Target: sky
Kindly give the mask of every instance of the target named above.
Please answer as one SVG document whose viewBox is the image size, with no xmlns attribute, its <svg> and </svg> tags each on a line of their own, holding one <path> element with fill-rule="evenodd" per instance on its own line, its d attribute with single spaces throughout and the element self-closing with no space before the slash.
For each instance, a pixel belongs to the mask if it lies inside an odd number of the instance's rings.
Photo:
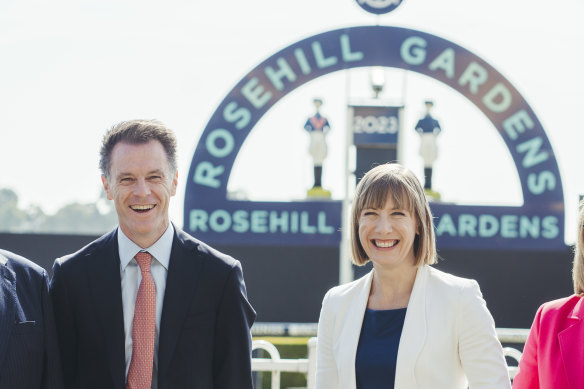
<svg viewBox="0 0 584 389">
<path fill-rule="evenodd" d="M 433 34 L 466 48 L 490 64 L 515 86 L 537 115 L 553 147 L 562 178 L 566 209 L 566 241 L 573 242 L 579 194 L 584 194 L 580 160 L 584 136 L 581 117 L 584 85 L 581 17 L 584 13 L 582 0 L 539 1 L 525 0 L 476 2 L 465 0 L 405 0 L 397 10 L 379 17 L 366 12 L 353 0 L 142 1 L 106 0 L 50 1 L 7 0 L 0 2 L 0 187 L 15 190 L 22 206 L 39 205 L 49 213 L 70 202 L 95 202 L 102 192 L 97 152 L 104 132 L 119 121 L 140 118 L 156 118 L 175 130 L 179 144 L 179 188 L 170 208 L 171 218 L 181 227 L 186 175 L 199 137 L 216 108 L 243 76 L 276 52 L 307 37 L 339 28 L 376 24 L 409 28 Z M 322 112 L 332 125 L 328 138 L 329 154 L 324 164 L 323 185 L 336 200 L 346 196 L 344 168 L 347 104 L 372 98 L 368 68 L 338 72 L 313 80 L 283 98 L 257 123 L 239 152 L 227 188 L 242 199 L 287 201 L 304 198 L 312 183 L 312 166 L 304 123 L 314 112 L 313 97 L 323 98 Z M 419 138 L 412 128 L 424 112 L 424 99 L 434 100 L 433 115 L 444 129 L 438 138 L 439 156 L 434 166 L 434 187 L 445 201 L 459 204 L 522 205 L 522 194 L 516 168 L 500 135 L 483 114 L 462 95 L 433 79 L 407 71 L 385 68 L 386 83 L 381 99 L 405 106 L 400 160 L 423 180 L 423 162 L 418 154 Z"/>
</svg>

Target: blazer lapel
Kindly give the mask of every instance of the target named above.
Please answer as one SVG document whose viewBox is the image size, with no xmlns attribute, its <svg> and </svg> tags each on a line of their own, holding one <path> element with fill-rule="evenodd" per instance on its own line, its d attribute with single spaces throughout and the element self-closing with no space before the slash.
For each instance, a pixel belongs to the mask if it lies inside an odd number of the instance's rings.
<svg viewBox="0 0 584 389">
<path fill-rule="evenodd" d="M 403 329 L 400 340 L 396 365 L 395 388 L 413 388 L 417 387 L 415 375 L 415 364 L 419 354 L 425 342 L 426 334 L 426 292 L 429 273 L 429 269 L 426 265 L 418 268 L 413 288 L 408 305 Z"/>
<path fill-rule="evenodd" d="M 119 383 L 118 388 L 122 389 L 125 381 L 125 340 L 121 291 L 120 263 L 116 232 L 112 232 L 102 248 L 93 253 L 94 260 L 88 261 L 88 280 L 92 294 L 91 298 L 95 307 L 96 317 L 100 322 L 104 332 L 108 353 L 107 357 L 110 365 L 110 372 L 114 378 L 112 382 Z"/>
<path fill-rule="evenodd" d="M 158 356 L 158 376 L 165 376 L 170 366 L 171 361 L 187 312 L 189 304 L 197 286 L 202 270 L 202 261 L 198 260 L 197 243 L 190 241 L 186 241 L 181 233 L 175 228 L 175 234 L 171 253 L 162 312 Z"/>
<path fill-rule="evenodd" d="M 339 349 L 334 353 L 337 355 L 340 374 L 340 382 L 342 388 L 356 388 L 356 383 L 355 360 L 364 316 L 368 301 L 374 272 L 372 269 L 356 286 L 356 292 L 350 304 L 345 307 L 346 311 L 341 315 L 347 318 L 336 339 L 341 339 L 344 341 L 334 345 L 335 349 Z"/>
<path fill-rule="evenodd" d="M 16 281 L 14 272 L 7 267 L 7 258 L 0 254 L 0 332 L 3 336 L 0 336 L 0 365 L 1 367 L 7 351 L 9 342 L 11 338 L 11 333 L 15 320 L 17 306 Z"/>
<path fill-rule="evenodd" d="M 582 366 L 582 361 L 584 361 L 584 349 L 582 345 L 584 330 L 584 297 L 581 297 L 567 318 L 568 327 L 558 334 L 558 338 L 560 346 L 562 358 L 567 378 L 571 388 L 580 388 L 584 387 L 584 370 Z"/>
</svg>

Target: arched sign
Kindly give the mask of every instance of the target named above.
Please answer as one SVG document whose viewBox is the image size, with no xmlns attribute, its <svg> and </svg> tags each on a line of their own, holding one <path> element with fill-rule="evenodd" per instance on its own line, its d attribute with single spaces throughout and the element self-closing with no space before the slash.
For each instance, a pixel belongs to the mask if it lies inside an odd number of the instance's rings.
<svg viewBox="0 0 584 389">
<path fill-rule="evenodd" d="M 420 73 L 433 78 L 455 89 L 479 108 L 492 123 L 504 141 L 512 157 L 520 180 L 524 202 L 522 206 L 479 206 L 432 203 L 439 248 L 555 249 L 564 247 L 564 200 L 560 174 L 552 148 L 544 130 L 532 109 L 511 83 L 489 64 L 471 52 L 447 40 L 416 30 L 385 26 L 360 26 L 326 32 L 292 44 L 264 61 L 243 78 L 230 92 L 215 111 L 201 136 L 192 159 L 186 188 L 184 208 L 184 228 L 209 243 L 224 244 L 338 246 L 340 242 L 341 201 L 264 202 L 232 201 L 227 198 L 227 184 L 235 158 L 247 136 L 261 117 L 284 96 L 309 81 L 332 72 L 357 67 L 380 66 L 400 68 Z M 468 165 L 473 161 L 460 161 Z"/>
<path fill-rule="evenodd" d="M 375 14 L 383 14 L 388 13 L 396 9 L 400 5 L 402 4 L 402 0 L 355 0 L 360 7 L 366 11 Z"/>
</svg>

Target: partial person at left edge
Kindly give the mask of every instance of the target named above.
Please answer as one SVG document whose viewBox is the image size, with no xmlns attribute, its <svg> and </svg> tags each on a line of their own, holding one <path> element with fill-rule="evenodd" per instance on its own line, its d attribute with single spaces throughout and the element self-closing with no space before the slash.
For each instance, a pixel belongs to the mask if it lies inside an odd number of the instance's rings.
<svg viewBox="0 0 584 389">
<path fill-rule="evenodd" d="M 44 269 L 25 258 L 0 248 L 0 389 L 62 389 L 61 369 L 56 339 L 55 326 L 48 288 L 48 275 Z"/>
<path fill-rule="evenodd" d="M 240 262 L 189 235 L 170 222 L 168 209 L 171 197 L 176 193 L 178 177 L 176 152 L 177 144 L 174 132 L 156 120 L 133 120 L 117 124 L 104 134 L 100 154 L 101 179 L 108 199 L 114 201 L 119 227 L 76 252 L 55 261 L 51 286 L 65 386 L 72 389 L 252 389 L 251 364 L 251 327 L 257 315 L 248 300 Z"/>
</svg>

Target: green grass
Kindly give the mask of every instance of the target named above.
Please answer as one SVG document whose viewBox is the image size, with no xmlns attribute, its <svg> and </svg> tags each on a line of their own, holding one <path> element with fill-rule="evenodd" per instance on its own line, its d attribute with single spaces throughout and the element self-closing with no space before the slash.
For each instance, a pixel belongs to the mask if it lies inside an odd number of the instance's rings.
<svg viewBox="0 0 584 389">
<path fill-rule="evenodd" d="M 268 337 L 254 337 L 253 340 L 264 340 L 269 342 L 273 344 L 277 347 L 281 345 L 285 345 L 302 346 L 307 347 L 307 344 L 310 337 L 290 337 L 288 336 L 284 337 L 280 337 L 270 336 Z M 305 351 L 307 352 L 307 348 Z"/>
<path fill-rule="evenodd" d="M 273 344 L 278 350 L 282 359 L 294 359 L 307 358 L 308 351 L 307 344 L 310 337 L 271 337 L 253 337 L 253 340 L 264 340 Z M 281 388 L 298 387 L 306 387 L 307 384 L 305 375 L 301 373 L 295 373 L 281 372 Z M 265 389 L 271 389 L 271 372 L 263 372 L 258 374 L 261 384 L 258 388 Z M 269 355 L 265 352 L 260 350 L 256 356 L 260 358 L 269 358 Z"/>
</svg>

